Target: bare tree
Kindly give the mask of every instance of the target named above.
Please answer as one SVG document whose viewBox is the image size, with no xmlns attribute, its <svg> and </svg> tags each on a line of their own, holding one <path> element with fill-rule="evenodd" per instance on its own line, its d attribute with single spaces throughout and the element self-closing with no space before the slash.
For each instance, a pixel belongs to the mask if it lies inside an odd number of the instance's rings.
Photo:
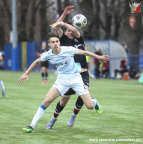
<svg viewBox="0 0 143 144">
<path fill-rule="evenodd" d="M 26 18 L 29 5 L 30 1 L 28 0 L 21 0 L 19 1 L 20 5 L 20 10 L 19 8 L 20 12 L 20 23 L 18 25 L 18 33 L 19 31 L 18 36 L 18 40 L 19 42 L 23 41 L 27 41 L 28 39 L 26 31 Z"/>
<path fill-rule="evenodd" d="M 9 26 L 11 30 L 11 18 L 12 18 L 9 6 L 7 0 L 1 0 L 3 1 L 3 5 L 8 17 L 9 21 Z"/>
<path fill-rule="evenodd" d="M 59 15 L 61 15 L 63 11 L 62 6 L 62 1 L 61 0 L 57 0 L 57 5 L 58 11 L 57 11 Z"/>
<path fill-rule="evenodd" d="M 130 9 L 128 1 L 122 0 L 114 1 L 116 0 L 35 0 L 21 0 L 17 2 L 17 14 L 18 32 L 19 42 L 24 41 L 31 41 L 39 39 L 45 39 L 47 33 L 50 29 L 49 25 L 56 21 L 58 18 L 63 12 L 66 6 L 71 5 L 75 6 L 74 10 L 69 17 L 66 18 L 65 21 L 71 20 L 74 15 L 80 13 L 86 16 L 88 21 L 88 25 L 81 31 L 85 39 L 113 39 L 121 42 L 125 41 L 128 45 L 129 50 L 131 54 L 139 54 L 139 44 L 142 37 L 142 23 L 143 15 L 136 15 L 136 23 L 134 28 L 131 28 L 129 24 L 129 13 Z M 9 34 L 11 30 L 11 1 L 7 0 L 1 0 L 0 7 L 0 18 L 1 16 L 0 23 L 0 48 L 2 48 L 5 42 L 8 43 L 9 41 Z M 136 0 L 137 2 L 141 2 L 141 0 Z M 129 0 L 132 1 L 134 0 Z"/>
<path fill-rule="evenodd" d="M 48 24 L 46 14 L 47 9 L 51 7 L 54 3 L 55 2 L 53 2 L 49 4 L 48 5 L 47 0 L 42 0 L 40 4 L 39 10 L 40 18 L 40 26 L 41 38 L 42 40 L 46 39 L 47 31 L 51 30 L 50 29 L 48 26 L 47 28 Z"/>
<path fill-rule="evenodd" d="M 36 22 L 36 17 L 37 11 L 39 7 L 40 3 L 40 1 L 36 2 L 34 1 L 36 0 L 31 0 L 31 7 L 32 5 L 31 12 L 31 19 L 29 31 L 29 35 L 28 39 L 29 41 L 33 41 L 34 39 L 34 29 Z"/>
<path fill-rule="evenodd" d="M 5 41 L 10 38 L 8 37 L 7 39 L 6 38 L 7 34 L 8 36 L 10 35 L 6 33 L 8 32 L 6 31 L 10 30 L 11 32 L 11 11 L 10 13 L 11 8 L 9 2 L 6 0 L 2 0 L 2 2 L 0 4 L 0 48 L 2 51 L 4 44 L 5 43 L 8 41 Z M 5 27 L 8 26 L 7 28 Z"/>
<path fill-rule="evenodd" d="M 47 30 L 46 32 L 47 25 L 46 12 L 46 0 L 42 0 L 39 8 L 40 20 L 40 27 L 41 39 L 45 40 L 44 39 L 46 38 Z"/>
</svg>

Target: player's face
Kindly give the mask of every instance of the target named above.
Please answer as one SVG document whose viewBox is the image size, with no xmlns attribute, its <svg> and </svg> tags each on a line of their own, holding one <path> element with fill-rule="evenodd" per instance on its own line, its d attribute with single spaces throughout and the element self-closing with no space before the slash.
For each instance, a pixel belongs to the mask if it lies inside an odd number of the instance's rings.
<svg viewBox="0 0 143 144">
<path fill-rule="evenodd" d="M 65 35 L 70 39 L 74 39 L 74 35 L 73 35 L 72 31 L 71 31 L 67 29 L 65 32 Z"/>
<path fill-rule="evenodd" d="M 53 37 L 51 38 L 50 39 L 48 45 L 54 50 L 58 49 L 59 48 L 60 42 L 58 38 L 54 37 Z"/>
</svg>

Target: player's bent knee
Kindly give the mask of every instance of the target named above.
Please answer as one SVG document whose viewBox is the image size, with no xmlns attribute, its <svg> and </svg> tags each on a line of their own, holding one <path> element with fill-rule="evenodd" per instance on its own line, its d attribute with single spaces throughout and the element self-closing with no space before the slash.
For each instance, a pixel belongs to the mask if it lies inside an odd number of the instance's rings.
<svg viewBox="0 0 143 144">
<path fill-rule="evenodd" d="M 45 99 L 42 104 L 46 107 L 48 107 L 51 103 L 51 101 Z"/>
<path fill-rule="evenodd" d="M 67 103 L 70 97 L 61 97 L 60 102 L 61 107 L 62 106 L 66 106 Z"/>
<path fill-rule="evenodd" d="M 64 100 L 60 100 L 60 105 L 62 106 L 66 106 L 66 105 L 68 101 L 68 99 Z"/>
</svg>

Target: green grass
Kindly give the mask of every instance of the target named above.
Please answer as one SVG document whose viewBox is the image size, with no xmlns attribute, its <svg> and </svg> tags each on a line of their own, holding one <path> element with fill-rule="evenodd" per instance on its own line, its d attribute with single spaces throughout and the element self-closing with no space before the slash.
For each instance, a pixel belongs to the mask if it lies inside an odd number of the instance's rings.
<svg viewBox="0 0 143 144">
<path fill-rule="evenodd" d="M 29 76 L 29 81 L 25 80 L 23 84 L 18 84 L 17 81 L 20 76 L 21 76 L 22 72 L 18 72 L 2 71 L 0 74 L 0 79 L 2 79 L 4 83 L 6 91 L 6 96 L 4 97 L 0 96 L 0 144 L 49 144 L 96 144 L 94 143 L 101 144 L 126 144 L 143 143 L 143 85 L 138 84 L 137 80 L 121 80 L 99 79 L 101 80 L 90 79 L 90 92 L 92 97 L 96 97 L 103 109 L 103 114 L 99 115 L 93 110 L 89 110 L 84 106 L 78 115 L 75 123 L 73 127 L 67 127 L 67 122 L 71 114 L 72 114 L 77 95 L 73 95 L 65 108 L 59 117 L 52 130 L 47 130 L 45 129 L 47 122 L 51 119 L 56 105 L 60 97 L 53 102 L 48 108 L 43 116 L 37 124 L 33 132 L 34 133 L 23 133 L 22 128 L 30 124 L 32 119 L 41 103 L 45 97 L 46 94 L 56 79 L 56 75 L 50 73 L 49 76 L 48 85 L 42 85 L 40 73 L 32 72 Z M 121 140 L 121 142 L 114 141 L 110 141 L 110 139 L 116 140 L 117 139 L 127 139 L 127 143 Z M 128 139 L 141 139 L 141 142 L 132 142 Z M 100 138 L 106 140 L 106 142 L 100 141 L 99 142 Z"/>
</svg>

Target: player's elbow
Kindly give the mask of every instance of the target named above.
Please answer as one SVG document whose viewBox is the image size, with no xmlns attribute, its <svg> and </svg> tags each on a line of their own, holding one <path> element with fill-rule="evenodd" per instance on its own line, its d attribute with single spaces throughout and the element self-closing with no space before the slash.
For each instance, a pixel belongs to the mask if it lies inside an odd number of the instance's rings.
<svg viewBox="0 0 143 144">
<path fill-rule="evenodd" d="M 72 31 L 73 35 L 78 38 L 80 38 L 80 34 L 78 30 L 75 28 L 73 28 Z"/>
<path fill-rule="evenodd" d="M 87 51 L 83 51 L 83 55 L 88 56 L 88 55 Z"/>
<path fill-rule="evenodd" d="M 39 64 L 41 62 L 41 58 L 39 58 L 36 60 L 36 64 Z"/>
</svg>

